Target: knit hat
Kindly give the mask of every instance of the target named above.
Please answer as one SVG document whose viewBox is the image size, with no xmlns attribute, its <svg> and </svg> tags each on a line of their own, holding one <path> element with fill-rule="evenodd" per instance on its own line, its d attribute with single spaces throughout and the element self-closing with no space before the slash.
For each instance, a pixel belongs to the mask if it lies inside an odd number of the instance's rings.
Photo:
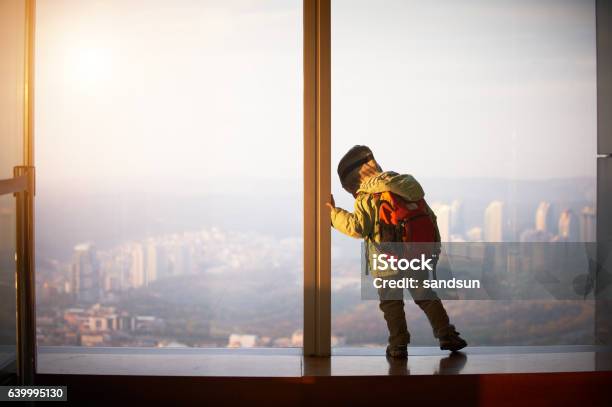
<svg viewBox="0 0 612 407">
<path fill-rule="evenodd" d="M 343 188 L 353 194 L 359 187 L 361 183 L 366 177 L 377 174 L 383 170 L 375 160 L 372 151 L 367 146 L 361 145 L 355 145 L 343 156 L 338 165 L 337 171 Z"/>
</svg>

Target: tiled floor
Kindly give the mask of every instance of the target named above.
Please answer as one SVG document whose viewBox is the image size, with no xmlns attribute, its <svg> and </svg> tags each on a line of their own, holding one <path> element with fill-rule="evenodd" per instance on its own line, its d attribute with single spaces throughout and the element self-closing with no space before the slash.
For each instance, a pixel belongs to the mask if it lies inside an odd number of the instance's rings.
<svg viewBox="0 0 612 407">
<path fill-rule="evenodd" d="M 300 349 L 263 349 L 131 348 L 100 348 L 40 347 L 38 358 L 38 373 L 49 374 L 93 374 L 116 375 L 276 377 L 325 376 L 358 376 L 516 373 L 605 371 L 612 370 L 612 351 L 608 348 L 587 347 L 503 347 L 467 348 L 466 352 L 451 354 L 435 348 L 411 348 L 408 360 L 388 360 L 384 355 L 384 349 L 337 349 L 331 358 L 317 358 L 303 357 Z"/>
</svg>

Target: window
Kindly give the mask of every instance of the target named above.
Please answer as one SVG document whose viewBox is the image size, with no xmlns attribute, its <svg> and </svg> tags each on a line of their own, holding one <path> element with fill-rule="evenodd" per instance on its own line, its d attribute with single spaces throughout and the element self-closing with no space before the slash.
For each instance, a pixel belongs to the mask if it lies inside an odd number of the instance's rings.
<svg viewBox="0 0 612 407">
<path fill-rule="evenodd" d="M 411 173 L 420 181 L 436 214 L 444 244 L 594 242 L 596 215 L 596 135 L 595 15 L 593 2 L 438 3 L 406 1 L 333 1 L 331 32 L 332 56 L 330 76 L 328 1 L 121 1 L 37 0 L 36 95 L 36 282 L 38 350 L 66 358 L 68 351 L 102 354 L 114 346 L 114 361 L 127 354 L 161 357 L 174 351 L 149 348 L 277 348 L 250 354 L 290 355 L 287 372 L 304 374 L 300 350 L 307 355 L 327 355 L 330 348 L 372 347 L 377 355 L 389 335 L 377 302 L 360 299 L 360 242 L 333 232 L 329 243 L 327 209 L 322 205 L 332 187 L 338 205 L 352 210 L 354 200 L 341 189 L 335 169 L 341 156 L 354 144 L 369 144 L 383 169 Z M 451 320 L 473 345 L 594 345 L 602 313 L 591 299 L 581 301 L 445 301 Z M 410 300 L 406 305 L 412 346 L 436 345 L 424 315 Z M 177 352 L 186 360 L 199 350 Z M 248 353 L 232 349 L 221 353 L 233 356 Z M 331 250 L 331 311 L 329 304 Z M 137 372 L 150 372 L 143 363 Z"/>
<path fill-rule="evenodd" d="M 302 34 L 300 1 L 124 1 L 37 1 L 37 165 L 39 170 L 37 201 L 37 314 L 40 346 L 65 345 L 85 346 L 302 347 Z"/>
<path fill-rule="evenodd" d="M 506 242 L 551 241 L 567 235 L 578 241 L 594 241 L 596 173 L 596 79 L 594 2 L 438 2 L 388 1 L 382 6 L 374 1 L 332 1 L 332 188 L 338 205 L 353 210 L 353 198 L 341 189 L 336 170 L 339 159 L 354 144 L 368 144 L 383 169 L 413 174 L 423 185 L 428 202 L 436 212 L 443 242 L 499 241 Z M 555 345 L 594 344 L 594 301 L 445 301 L 451 320 L 473 345 Z M 360 243 L 334 232 L 332 238 L 332 333 L 336 346 L 385 346 L 388 332 L 377 302 L 360 300 Z M 435 345 L 426 317 L 410 299 L 406 301 L 406 312 L 412 345 Z M 504 215 L 498 226 L 493 225 L 497 215 Z"/>
</svg>

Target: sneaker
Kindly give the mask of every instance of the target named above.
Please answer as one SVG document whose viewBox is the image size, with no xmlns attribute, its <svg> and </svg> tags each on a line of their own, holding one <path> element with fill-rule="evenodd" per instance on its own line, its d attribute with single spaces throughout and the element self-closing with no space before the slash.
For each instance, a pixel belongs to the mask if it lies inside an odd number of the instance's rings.
<svg viewBox="0 0 612 407">
<path fill-rule="evenodd" d="M 454 332 L 448 334 L 439 338 L 440 350 L 450 350 L 451 352 L 455 352 L 467 346 L 467 342 L 459 336 L 459 332 L 454 331 Z"/>
<path fill-rule="evenodd" d="M 407 349 L 407 345 L 403 345 L 395 346 L 388 345 L 386 349 L 386 355 L 393 358 L 407 358 L 408 354 Z"/>
</svg>

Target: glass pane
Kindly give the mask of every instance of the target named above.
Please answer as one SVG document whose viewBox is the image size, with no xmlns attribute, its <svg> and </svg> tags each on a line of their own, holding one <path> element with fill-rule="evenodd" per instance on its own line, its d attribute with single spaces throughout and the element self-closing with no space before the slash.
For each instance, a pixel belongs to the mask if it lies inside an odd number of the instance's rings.
<svg viewBox="0 0 612 407">
<path fill-rule="evenodd" d="M 13 166 L 22 165 L 24 88 L 25 12 L 25 0 L 7 0 L 0 2 L 0 62 L 0 122 L 0 179 L 8 179 L 13 177 Z M 16 237 L 15 232 L 16 221 L 15 216 L 15 200 L 12 194 L 0 196 L 0 376 L 10 373 L 15 373 L 16 343 L 16 331 L 15 250 Z"/>
<path fill-rule="evenodd" d="M 16 373 L 16 301 L 15 278 L 15 246 L 16 240 L 15 229 L 16 225 L 15 212 L 15 200 L 12 194 L 0 196 L 0 301 L 1 305 L 0 324 L 0 376 L 10 373 Z"/>
<path fill-rule="evenodd" d="M 332 134 L 332 185 L 337 205 L 352 211 L 354 199 L 342 189 L 335 169 L 341 157 L 354 145 L 369 145 L 382 169 L 413 175 L 425 190 L 425 198 L 437 215 L 442 242 L 594 241 L 596 168 L 596 85 L 594 1 L 550 2 L 546 1 L 462 2 L 387 1 L 384 6 L 372 1 L 335 0 L 332 4 L 332 108 L 334 115 Z M 566 345 L 594 343 L 594 303 L 588 301 L 449 301 L 443 302 L 454 324 L 471 345 Z M 337 346 L 384 346 L 387 342 L 387 327 L 377 301 L 360 300 L 360 241 L 332 232 L 332 330 Z M 425 314 L 409 299 L 404 306 L 412 345 L 438 346 Z"/>
<path fill-rule="evenodd" d="M 0 66 L 0 179 L 13 178 L 13 167 L 22 164 L 23 138 L 24 90 L 25 10 L 25 0 L 7 0 L 0 3 L 0 58 L 2 62 Z"/>
<path fill-rule="evenodd" d="M 39 345 L 178 347 L 301 347 L 302 307 L 302 106 L 301 1 L 124 1 L 39 0 L 37 36 L 37 138 L 38 182 L 37 207 L 37 278 L 44 286 L 38 292 L 37 305 Z"/>
</svg>

